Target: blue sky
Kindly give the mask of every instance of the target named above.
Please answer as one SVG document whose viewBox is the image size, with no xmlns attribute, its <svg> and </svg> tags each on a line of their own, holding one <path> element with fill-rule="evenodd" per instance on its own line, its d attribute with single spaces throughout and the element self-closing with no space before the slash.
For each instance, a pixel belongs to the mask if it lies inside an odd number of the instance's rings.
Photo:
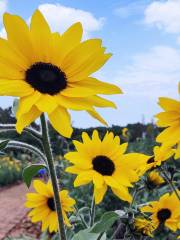
<svg viewBox="0 0 180 240">
<path fill-rule="evenodd" d="M 51 0 L 43 1 L 33 0 L 29 1 L 15 0 L 4 1 L 0 0 L 0 12 L 1 18 L 4 11 L 20 15 L 28 21 L 34 10 L 38 8 L 42 11 L 52 28 L 57 31 L 63 31 L 71 24 L 76 21 L 81 21 L 85 29 L 85 34 L 84 38 L 99 37 L 103 39 L 103 42 L 109 52 L 113 52 L 113 56 L 110 60 L 100 71 L 95 74 L 101 80 L 114 83 L 120 86 L 124 92 L 123 95 L 108 97 L 117 103 L 118 110 L 104 109 L 99 111 L 109 124 L 125 125 L 131 123 L 142 121 L 142 117 L 147 122 L 151 121 L 154 115 L 160 110 L 157 104 L 158 96 L 170 96 L 174 98 L 178 98 L 177 89 L 177 84 L 180 78 L 180 0 L 153 1 L 145 0 L 109 0 L 105 1 L 99 0 Z M 83 113 L 78 112 L 72 114 L 73 121 L 74 125 L 80 127 L 97 126 L 100 124 Z M 6 107 L 12 104 L 12 98 L 8 97 L 1 97 L 0 106 Z M 3 24 L 1 19 L 1 36 L 4 36 Z"/>
</svg>

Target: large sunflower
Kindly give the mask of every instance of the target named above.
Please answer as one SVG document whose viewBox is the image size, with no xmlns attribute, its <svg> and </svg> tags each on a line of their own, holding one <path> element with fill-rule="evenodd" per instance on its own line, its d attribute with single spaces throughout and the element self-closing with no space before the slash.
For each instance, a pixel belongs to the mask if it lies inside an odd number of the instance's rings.
<svg viewBox="0 0 180 240">
<path fill-rule="evenodd" d="M 0 38 L 0 95 L 7 95 L 20 97 L 19 105 L 17 113 L 17 122 L 16 127 L 18 132 L 21 133 L 23 128 L 27 126 L 37 118 L 44 112 L 48 114 L 49 119 L 54 128 L 61 134 L 66 137 L 70 137 L 72 132 L 70 116 L 67 109 L 78 110 L 85 110 L 92 116 L 104 124 L 107 124 L 95 110 L 94 107 L 115 107 L 114 103 L 96 95 L 99 94 L 116 94 L 121 93 L 120 89 L 114 85 L 102 82 L 90 76 L 92 73 L 97 71 L 111 56 L 111 54 L 106 54 L 101 39 L 92 39 L 81 42 L 82 34 L 82 27 L 80 23 L 73 24 L 63 35 L 52 32 L 40 11 L 36 10 L 32 16 L 31 20 L 30 27 L 19 17 L 15 15 L 4 14 L 4 23 L 7 34 L 7 40 Z"/>
<path fill-rule="evenodd" d="M 46 184 L 39 180 L 34 180 L 33 184 L 35 189 L 37 193 L 28 193 L 27 196 L 27 200 L 25 204 L 26 207 L 32 209 L 29 214 L 28 216 L 30 217 L 32 222 L 42 222 L 42 232 L 49 228 L 49 232 L 57 232 L 58 230 L 58 225 L 57 214 L 55 210 L 54 196 L 52 186 L 50 182 L 50 181 Z M 59 194 L 60 196 L 64 222 L 67 226 L 71 226 L 66 214 L 70 212 L 74 211 L 73 206 L 75 204 L 75 200 L 68 196 L 68 191 L 66 190 L 62 190 Z"/>
<path fill-rule="evenodd" d="M 157 137 L 157 142 L 165 143 L 171 146 L 172 146 L 180 142 L 180 101 L 175 100 L 170 98 L 159 98 L 159 105 L 163 108 L 164 112 L 162 112 L 156 115 L 157 120 L 158 118 L 157 125 L 160 127 L 166 127 L 166 129 L 161 132 Z M 180 146 L 180 144 L 179 144 L 179 148 Z"/>
<path fill-rule="evenodd" d="M 92 135 L 92 140 L 87 133 L 83 132 L 82 136 L 83 142 L 73 141 L 77 151 L 68 153 L 64 157 L 71 162 L 74 166 L 67 167 L 65 171 L 78 175 L 73 183 L 75 187 L 93 182 L 94 186 L 94 195 L 96 204 L 101 202 L 107 190 L 108 186 L 112 189 L 113 193 L 123 200 L 131 202 L 132 198 L 128 191 L 128 187 L 132 187 L 132 183 L 138 181 L 138 174 L 136 173 L 136 169 L 139 164 L 139 159 L 147 159 L 148 157 L 142 154 L 130 154 L 124 154 L 127 148 L 128 144 L 126 143 L 120 145 L 120 139 L 118 136 L 114 136 L 112 132 L 106 134 L 102 141 L 100 138 L 97 131 L 95 130 Z"/>
<path fill-rule="evenodd" d="M 160 197 L 159 201 L 153 201 L 149 203 L 149 205 L 142 207 L 141 210 L 143 212 L 147 212 L 151 213 L 151 217 L 154 223 L 158 226 L 163 224 L 164 225 L 168 228 L 173 231 L 176 231 L 180 226 L 178 226 L 180 221 L 180 202 L 174 192 L 170 195 L 171 194 L 167 193 Z"/>
</svg>

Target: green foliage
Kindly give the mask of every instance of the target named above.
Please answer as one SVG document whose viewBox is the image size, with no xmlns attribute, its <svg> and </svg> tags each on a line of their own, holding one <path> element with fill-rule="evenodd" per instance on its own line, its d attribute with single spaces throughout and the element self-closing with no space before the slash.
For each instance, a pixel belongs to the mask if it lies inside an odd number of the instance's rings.
<svg viewBox="0 0 180 240">
<path fill-rule="evenodd" d="M 5 186 L 9 184 L 15 183 L 16 182 L 22 178 L 22 166 L 20 161 L 13 159 L 15 158 L 7 157 L 1 157 L 0 160 L 0 186 Z"/>
<path fill-rule="evenodd" d="M 25 168 L 24 169 L 22 174 L 23 180 L 26 184 L 28 188 L 30 187 L 32 179 L 38 174 L 38 171 L 44 168 L 46 168 L 46 165 L 42 164 L 34 164 L 30 165 Z"/>
</svg>

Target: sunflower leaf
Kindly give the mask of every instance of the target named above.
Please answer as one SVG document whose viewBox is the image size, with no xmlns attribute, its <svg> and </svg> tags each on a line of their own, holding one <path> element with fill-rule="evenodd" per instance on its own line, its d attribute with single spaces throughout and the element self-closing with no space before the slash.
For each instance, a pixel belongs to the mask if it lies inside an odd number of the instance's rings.
<svg viewBox="0 0 180 240">
<path fill-rule="evenodd" d="M 93 227 L 91 228 L 90 232 L 93 233 L 98 233 L 107 232 L 108 229 L 113 225 L 115 221 L 119 219 L 119 215 L 116 213 L 112 211 L 108 212 L 106 212 L 101 218 L 99 222 L 95 223 Z"/>
<path fill-rule="evenodd" d="M 6 147 L 9 142 L 9 140 L 5 140 L 1 142 L 0 143 L 0 151 L 1 151 L 6 148 Z"/>
<path fill-rule="evenodd" d="M 33 164 L 29 166 L 28 166 L 24 169 L 22 174 L 23 180 L 26 184 L 28 188 L 30 187 L 31 183 L 33 177 L 37 175 L 39 170 L 46 168 L 47 168 L 46 165 L 42 164 Z"/>
<path fill-rule="evenodd" d="M 90 234 L 89 229 L 87 229 L 79 231 L 77 234 L 76 233 L 72 239 L 73 240 L 97 240 L 99 236 L 99 234 L 95 233 L 91 233 Z"/>
</svg>

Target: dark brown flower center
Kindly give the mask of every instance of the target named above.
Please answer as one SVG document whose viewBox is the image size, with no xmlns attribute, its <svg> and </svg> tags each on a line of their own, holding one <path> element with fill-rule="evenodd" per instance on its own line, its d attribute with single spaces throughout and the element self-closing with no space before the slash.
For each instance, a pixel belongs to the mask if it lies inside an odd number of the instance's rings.
<svg viewBox="0 0 180 240">
<path fill-rule="evenodd" d="M 165 208 L 160 210 L 159 210 L 157 214 L 157 217 L 160 222 L 160 223 L 164 223 L 165 221 L 171 217 L 171 211 L 169 209 Z"/>
<path fill-rule="evenodd" d="M 55 207 L 54 199 L 53 198 L 49 198 L 47 201 L 47 204 L 49 208 L 51 211 L 55 211 L 56 210 Z"/>
<path fill-rule="evenodd" d="M 115 169 L 115 166 L 112 160 L 105 156 L 102 155 L 98 155 L 100 156 L 96 156 L 93 160 L 92 162 L 93 166 L 93 169 L 103 175 L 111 176 L 113 173 Z"/>
<path fill-rule="evenodd" d="M 54 65 L 50 63 L 38 62 L 36 62 L 27 70 L 25 75 L 25 79 L 32 87 L 40 92 L 45 94 L 54 95 L 66 88 L 67 84 L 67 79 L 65 74 L 61 69 Z"/>
</svg>

